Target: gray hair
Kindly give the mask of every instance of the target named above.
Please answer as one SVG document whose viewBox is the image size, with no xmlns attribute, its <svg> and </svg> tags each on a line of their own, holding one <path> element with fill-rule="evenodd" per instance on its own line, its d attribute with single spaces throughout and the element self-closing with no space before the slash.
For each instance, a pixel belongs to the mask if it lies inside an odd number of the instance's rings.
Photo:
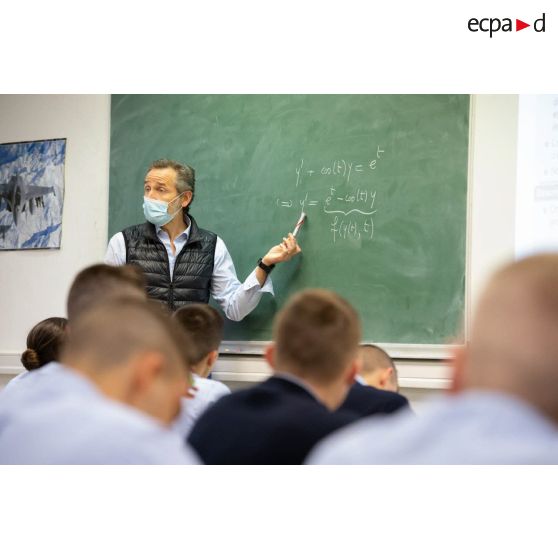
<svg viewBox="0 0 558 558">
<path fill-rule="evenodd" d="M 192 191 L 192 198 L 190 203 L 186 209 L 186 213 L 194 200 L 195 188 L 195 170 L 188 165 L 182 164 L 176 161 L 168 159 L 159 159 L 150 164 L 147 173 L 153 169 L 162 169 L 171 168 L 175 170 L 177 174 L 176 187 L 179 194 L 181 194 L 186 191 Z"/>
</svg>

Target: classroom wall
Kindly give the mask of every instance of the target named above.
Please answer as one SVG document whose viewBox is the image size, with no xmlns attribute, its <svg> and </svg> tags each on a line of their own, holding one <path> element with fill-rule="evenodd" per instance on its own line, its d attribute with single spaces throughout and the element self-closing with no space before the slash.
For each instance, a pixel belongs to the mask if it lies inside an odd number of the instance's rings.
<svg viewBox="0 0 558 558">
<path fill-rule="evenodd" d="M 105 95 L 0 95 L 0 143 L 56 138 L 67 138 L 66 154 L 64 204 L 62 228 L 61 250 L 0 251 L 0 373 L 10 373 L 19 367 L 19 355 L 25 347 L 25 340 L 28 330 L 40 320 L 50 316 L 65 316 L 65 299 L 68 288 L 77 270 L 103 258 L 107 240 L 110 119 L 110 97 Z"/>
<path fill-rule="evenodd" d="M 48 316 L 65 315 L 65 298 L 69 284 L 77 271 L 103 258 L 107 240 L 108 191 L 110 126 L 110 99 L 108 95 L 93 96 L 35 95 L 1 95 L 0 100 L 0 143 L 66 137 L 67 143 L 64 211 L 61 250 L 0 252 L 0 386 L 20 370 L 19 356 L 24 348 L 26 333 L 35 323 Z M 472 99 L 469 186 L 470 205 L 468 251 L 467 315 L 469 316 L 485 280 L 496 267 L 513 256 L 516 168 L 517 95 L 475 95 Z M 421 400 L 425 393 L 447 387 L 448 369 L 442 361 L 399 361 L 400 381 L 410 399 Z M 230 357 L 220 359 L 214 377 L 230 382 L 260 381 L 270 373 L 260 357 Z"/>
</svg>

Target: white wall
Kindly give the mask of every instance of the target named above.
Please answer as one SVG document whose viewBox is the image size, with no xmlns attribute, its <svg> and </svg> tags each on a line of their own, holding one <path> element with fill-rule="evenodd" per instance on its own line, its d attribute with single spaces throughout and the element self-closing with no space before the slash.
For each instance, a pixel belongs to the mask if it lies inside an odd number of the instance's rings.
<svg viewBox="0 0 558 558">
<path fill-rule="evenodd" d="M 470 185 L 469 262 L 470 266 L 468 274 L 469 317 L 478 299 L 484 284 L 497 267 L 514 258 L 515 220 L 515 205 L 517 152 L 518 95 L 478 95 L 473 98 L 474 114 L 472 125 L 472 156 L 470 162 Z"/>
<path fill-rule="evenodd" d="M 69 284 L 77 271 L 87 265 L 103 258 L 107 237 L 110 118 L 110 98 L 106 96 L 0 96 L 0 143 L 67 136 L 65 199 L 61 250 L 52 251 L 0 252 L 0 373 L 13 373 L 24 345 L 27 332 L 39 320 L 51 315 L 65 315 L 64 301 Z M 468 318 L 486 279 L 495 268 L 513 256 L 516 170 L 517 95 L 479 95 L 473 97 L 471 120 L 471 139 L 469 181 L 470 212 L 469 217 L 467 303 Z M 447 387 L 449 373 L 444 363 L 429 361 L 401 361 L 399 365 L 402 385 L 407 388 L 406 394 L 413 397 L 412 391 Z M 260 357 L 230 357 L 219 361 L 215 376 L 227 381 L 259 381 L 270 373 Z"/>
<path fill-rule="evenodd" d="M 25 346 L 26 333 L 35 323 L 49 316 L 65 316 L 65 300 L 68 287 L 77 271 L 86 266 L 103 258 L 107 240 L 110 116 L 110 96 L 60 95 L 0 95 L 0 143 L 67 137 L 66 154 L 64 206 L 62 228 L 61 249 L 55 250 L 0 251 L 0 372 L 11 372 Z"/>
</svg>

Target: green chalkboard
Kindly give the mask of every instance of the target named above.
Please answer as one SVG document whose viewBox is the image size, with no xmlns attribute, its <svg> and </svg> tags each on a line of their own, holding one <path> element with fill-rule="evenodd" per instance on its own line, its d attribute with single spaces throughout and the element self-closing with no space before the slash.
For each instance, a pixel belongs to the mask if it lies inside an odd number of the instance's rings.
<svg viewBox="0 0 558 558">
<path fill-rule="evenodd" d="M 366 339 L 381 343 L 443 345 L 462 330 L 464 312 L 469 114 L 468 95 L 112 95 L 109 234 L 142 220 L 142 183 L 148 163 L 163 156 L 188 163 L 197 170 L 196 196 L 191 210 L 199 225 L 217 233 L 227 243 L 241 281 L 253 270 L 257 259 L 293 228 L 303 206 L 309 218 L 299 234 L 302 256 L 280 265 L 272 272 L 276 297 L 264 296 L 257 309 L 240 323 L 227 322 L 225 339 L 251 341 L 270 339 L 273 315 L 290 294 L 305 287 L 322 287 L 336 290 L 360 310 Z"/>
</svg>

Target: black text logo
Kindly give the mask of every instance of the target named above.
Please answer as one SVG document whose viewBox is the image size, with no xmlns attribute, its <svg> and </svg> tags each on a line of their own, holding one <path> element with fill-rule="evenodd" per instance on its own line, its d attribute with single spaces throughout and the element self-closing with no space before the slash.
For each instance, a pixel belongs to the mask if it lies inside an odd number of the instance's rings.
<svg viewBox="0 0 558 558">
<path fill-rule="evenodd" d="M 484 18 L 480 19 L 476 18 L 471 18 L 468 22 L 468 29 L 472 32 L 488 32 L 491 39 L 493 34 L 499 32 L 507 32 L 520 31 L 529 27 L 532 25 L 519 19 L 515 19 L 515 30 L 513 27 L 512 18 Z M 545 32 L 545 13 L 543 13 L 541 17 L 535 20 L 532 27 L 535 32 Z"/>
</svg>

